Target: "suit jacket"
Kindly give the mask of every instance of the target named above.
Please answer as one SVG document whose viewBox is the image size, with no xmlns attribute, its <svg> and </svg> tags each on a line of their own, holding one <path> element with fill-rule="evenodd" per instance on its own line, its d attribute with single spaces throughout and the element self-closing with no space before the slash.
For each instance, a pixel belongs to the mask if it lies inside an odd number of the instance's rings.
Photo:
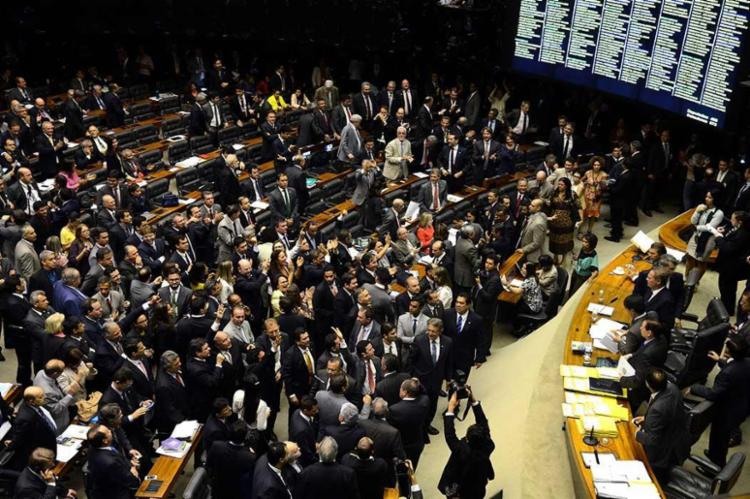
<svg viewBox="0 0 750 499">
<path fill-rule="evenodd" d="M 44 420 L 42 415 L 24 401 L 20 406 L 10 431 L 6 439 L 11 440 L 10 448 L 15 450 L 15 454 L 8 467 L 12 469 L 20 470 L 27 465 L 30 454 L 36 447 L 43 447 L 56 452 L 56 432 L 61 429 L 54 429 Z"/>
<path fill-rule="evenodd" d="M 712 387 L 701 385 L 692 385 L 690 389 L 691 393 L 699 397 L 705 398 L 713 402 L 715 413 L 712 424 L 719 427 L 711 430 L 719 430 L 728 431 L 737 427 L 745 418 L 749 401 L 747 388 L 750 384 L 750 359 L 745 359 L 719 363 L 720 371 L 716 376 Z"/>
<path fill-rule="evenodd" d="M 431 352 L 431 343 L 429 337 L 425 334 L 416 338 L 412 346 L 409 359 L 409 364 L 411 367 L 411 374 L 419 379 L 428 394 L 437 395 L 441 389 L 443 380 L 447 381 L 452 379 L 454 371 L 453 354 L 453 340 L 445 335 L 441 336 L 438 355 L 437 362 L 433 363 Z"/>
<path fill-rule="evenodd" d="M 653 400 L 649 403 L 642 426 L 636 433 L 636 440 L 643 444 L 651 466 L 655 468 L 666 469 L 672 466 L 679 466 L 689 455 L 691 445 L 687 414 L 683 405 L 683 399 L 678 387 L 669 381 L 667 387 L 656 394 Z"/>
<path fill-rule="evenodd" d="M 187 287 L 180 285 L 177 296 L 177 316 L 180 317 L 188 312 L 192 291 Z M 162 301 L 166 303 L 171 303 L 171 290 L 169 286 L 159 288 L 158 294 Z"/>
<path fill-rule="evenodd" d="M 376 418 L 370 419 L 363 419 L 359 421 L 359 425 L 363 428 L 367 436 L 373 440 L 374 454 L 375 457 L 384 459 L 387 463 L 392 463 L 394 458 L 404 459 L 405 457 L 401 434 L 397 428 L 393 426 L 387 421 Z M 398 400 L 392 404 L 389 401 L 389 407 L 394 405 L 400 401 Z"/>
<path fill-rule="evenodd" d="M 25 467 L 16 481 L 13 497 L 16 499 L 55 499 L 66 496 L 67 490 L 59 485 L 48 484 L 28 467 Z"/>
<path fill-rule="evenodd" d="M 475 165 L 475 179 L 478 179 L 477 175 L 481 174 L 488 177 L 495 175 L 500 156 L 501 144 L 496 141 L 491 139 L 488 144 L 488 149 L 487 158 L 485 161 L 485 150 L 484 141 L 480 139 L 474 142 L 472 149 L 472 159 Z M 497 157 L 494 159 L 490 159 L 493 155 Z"/>
<path fill-rule="evenodd" d="M 358 335 L 362 326 L 359 320 L 355 320 L 347 342 L 350 352 L 355 352 Z M 369 333 L 365 339 L 373 343 L 381 336 L 381 330 L 380 325 L 377 321 L 373 320 L 370 325 Z"/>
<path fill-rule="evenodd" d="M 318 433 L 318 420 L 313 420 L 309 422 L 302 417 L 299 409 L 295 409 L 289 423 L 289 438 L 300 446 L 301 455 L 298 461 L 301 466 L 306 467 L 317 461 L 316 448 L 316 441 Z"/>
<path fill-rule="evenodd" d="M 162 262 L 158 259 L 163 256 L 166 258 L 166 244 L 162 239 L 158 238 L 154 242 L 155 248 L 148 244 L 144 241 L 139 244 L 137 248 L 143 262 L 143 264 L 151 268 L 153 274 L 161 271 Z"/>
<path fill-rule="evenodd" d="M 89 484 L 92 499 L 108 498 L 113 499 L 127 499 L 132 497 L 133 492 L 140 484 L 139 478 L 130 473 L 130 462 L 119 452 L 103 448 L 98 449 L 90 449 L 88 458 Z"/>
<path fill-rule="evenodd" d="M 550 142 L 550 148 L 557 159 L 558 165 L 563 166 L 566 158 L 571 158 L 575 159 L 580 153 L 582 139 L 578 136 L 574 135 L 569 139 L 567 155 L 564 155 L 565 144 L 567 136 L 558 134 L 554 142 Z"/>
<path fill-rule="evenodd" d="M 33 274 L 41 269 L 41 264 L 37 253 L 32 242 L 22 239 L 16 244 L 15 251 L 15 264 L 17 272 L 28 281 Z"/>
<path fill-rule="evenodd" d="M 171 432 L 175 425 L 184 420 L 188 419 L 189 412 L 188 395 L 186 387 L 182 384 L 173 376 L 160 369 L 156 380 L 155 395 L 158 402 L 155 406 L 155 417 L 158 428 L 163 431 L 167 432 Z"/>
<path fill-rule="evenodd" d="M 62 281 L 58 281 L 53 285 L 54 291 L 52 302 L 56 310 L 70 317 L 79 316 L 83 315 L 82 307 L 87 297 L 77 289 L 66 285 Z"/>
<path fill-rule="evenodd" d="M 80 106 L 74 99 L 70 98 L 63 103 L 63 113 L 66 120 L 64 128 L 66 138 L 73 140 L 80 138 L 84 135 L 83 113 Z"/>
<path fill-rule="evenodd" d="M 449 155 L 451 148 L 446 144 L 441 151 L 438 157 L 438 163 L 439 167 L 447 171 L 452 175 L 459 172 L 464 172 L 464 176 L 469 172 L 470 162 L 469 154 L 464 147 L 460 146 L 459 145 L 455 153 L 452 167 L 450 167 Z"/>
<path fill-rule="evenodd" d="M 276 219 L 295 219 L 298 215 L 298 197 L 295 189 L 289 186 L 287 189 L 289 200 L 289 206 L 285 202 L 280 189 L 275 189 L 269 193 L 268 198 L 271 211 Z"/>
<path fill-rule="evenodd" d="M 473 291 L 473 297 L 474 311 L 486 321 L 490 320 L 494 323 L 496 308 L 497 310 L 497 298 L 502 290 L 502 286 L 498 272 L 493 271 L 488 274 L 482 270 L 480 277 L 482 284 L 481 290 L 476 285 Z"/>
<path fill-rule="evenodd" d="M 525 227 L 521 231 L 519 238 L 519 248 L 523 250 L 525 256 L 527 261 L 536 263 L 543 252 L 547 229 L 547 216 L 543 213 L 539 211 L 536 215 L 529 217 Z"/>
<path fill-rule="evenodd" d="M 383 176 L 390 180 L 395 180 L 399 178 L 407 178 L 409 174 L 409 164 L 404 157 L 411 155 L 411 144 L 409 140 L 405 139 L 401 141 L 397 138 L 390 141 L 385 148 L 385 164 L 383 170 Z"/>
<path fill-rule="evenodd" d="M 333 130 L 338 134 L 341 135 L 348 122 L 347 114 L 344 108 L 343 104 L 334 106 L 331 112 L 331 122 Z M 351 108 L 349 108 L 350 115 L 353 114 Z"/>
<path fill-rule="evenodd" d="M 669 328 L 673 326 L 675 318 L 675 302 L 670 289 L 664 288 L 657 295 L 652 298 L 653 292 L 649 289 L 644 296 L 646 311 L 656 311 L 659 317 L 659 321 L 665 326 Z"/>
<path fill-rule="evenodd" d="M 212 477 L 212 494 L 218 497 L 230 499 L 237 499 L 248 497 L 251 492 L 251 484 L 253 469 L 255 465 L 256 457 L 253 451 L 241 445 L 235 444 L 229 441 L 217 441 L 212 446 L 207 455 L 206 466 Z"/>
<path fill-rule="evenodd" d="M 339 464 L 318 462 L 306 468 L 299 474 L 294 492 L 295 499 L 314 499 L 321 498 L 342 499 L 357 498 L 361 497 L 359 493 L 356 474 L 352 468 Z M 333 481 L 331 477 L 337 477 Z"/>
<path fill-rule="evenodd" d="M 420 187 L 418 198 L 421 210 L 426 211 L 434 212 L 433 206 L 434 202 L 434 187 L 431 182 L 427 182 Z M 444 180 L 438 180 L 438 204 L 439 208 L 443 208 L 447 202 L 447 182 Z"/>
<path fill-rule="evenodd" d="M 314 101 L 321 99 L 326 100 L 329 110 L 337 106 L 339 102 L 339 89 L 335 86 L 331 86 L 329 89 L 324 86 L 316 88 L 314 95 Z"/>
<path fill-rule="evenodd" d="M 45 398 L 44 406 L 50 413 L 55 421 L 58 430 L 57 433 L 61 433 L 70 424 L 70 413 L 69 408 L 75 401 L 72 395 L 65 394 L 55 380 L 46 375 L 43 370 L 38 372 L 34 378 L 34 385 L 40 387 L 44 390 Z"/>
<path fill-rule="evenodd" d="M 339 423 L 320 427 L 319 441 L 326 436 L 330 436 L 334 438 L 338 444 L 338 448 L 337 461 L 340 461 L 343 456 L 355 448 L 359 440 L 366 435 L 363 429 L 356 423 L 350 424 L 343 424 Z"/>
<path fill-rule="evenodd" d="M 203 362 L 195 358 L 191 358 L 187 360 L 184 376 L 186 387 L 191 396 L 191 401 L 190 412 L 192 417 L 197 419 L 204 423 L 211 409 L 214 398 L 218 396 L 219 386 L 221 382 L 223 374 L 223 369 L 209 361 Z"/>
<path fill-rule="evenodd" d="M 354 470 L 356 477 L 356 482 L 359 488 L 359 495 L 360 499 L 382 499 L 386 484 L 390 481 L 389 467 L 388 464 L 384 459 L 377 457 L 373 459 L 362 459 L 355 453 L 349 453 L 342 458 L 342 464 Z"/>
<path fill-rule="evenodd" d="M 360 92 L 354 95 L 352 101 L 352 107 L 355 113 L 363 117 L 363 121 L 370 119 L 371 120 L 378 112 L 376 100 L 372 94 L 368 94 L 366 95 Z M 369 101 L 369 109 L 370 113 L 368 117 L 366 101 Z"/>
<path fill-rule="evenodd" d="M 363 147 L 363 139 L 360 133 L 352 123 L 347 123 L 340 132 L 341 137 L 338 150 L 337 156 L 340 161 L 348 162 L 352 161 L 348 157 L 349 153 L 356 158 L 360 153 Z"/>
<path fill-rule="evenodd" d="M 55 150 L 54 146 L 50 142 L 47 136 L 43 134 L 38 134 L 35 140 L 35 145 L 36 149 L 39 153 L 39 161 L 38 166 L 46 178 L 53 177 L 56 173 L 63 160 L 62 151 L 65 149 Z M 53 134 L 53 143 L 61 139 Z M 19 206 L 17 202 L 15 206 Z"/>
<path fill-rule="evenodd" d="M 284 360 L 282 366 L 282 375 L 287 396 L 295 395 L 299 399 L 304 395 L 309 394 L 312 383 L 312 374 L 308 370 L 306 362 L 300 349 L 295 343 L 289 347 L 284 356 Z M 314 353 L 310 351 L 314 371 Z"/>
<path fill-rule="evenodd" d="M 393 372 L 395 373 L 388 373 L 377 383 L 374 397 L 381 397 L 388 402 L 389 406 L 399 402 L 400 400 L 400 385 L 407 379 L 409 379 L 409 375 L 403 372 L 399 373 Z"/>
<path fill-rule="evenodd" d="M 58 281 L 60 278 L 60 273 L 56 271 L 48 271 L 42 268 L 41 268 L 30 277 L 28 287 L 28 291 L 42 290 L 48 298 L 52 297 L 54 292 L 53 283 Z"/>
<path fill-rule="evenodd" d="M 476 246 L 470 240 L 460 237 L 456 241 L 455 251 L 454 272 L 454 284 L 466 288 L 471 288 L 474 284 L 474 272 L 477 267 L 480 258 L 478 254 Z"/>
<path fill-rule="evenodd" d="M 206 127 L 210 129 L 212 128 L 212 123 L 214 120 L 214 112 L 213 108 L 212 103 L 208 102 L 203 105 L 203 111 L 205 118 Z M 218 125 L 216 128 L 220 129 L 225 125 L 226 119 L 222 110 L 220 104 L 215 107 L 218 109 Z"/>
<path fill-rule="evenodd" d="M 635 370 L 635 374 L 631 376 L 623 377 L 619 380 L 622 386 L 629 389 L 628 394 L 628 398 L 631 405 L 636 411 L 642 402 L 648 399 L 648 391 L 645 385 L 645 380 L 646 376 L 651 369 L 655 367 L 663 367 L 667 354 L 668 347 L 666 338 L 662 337 L 657 337 L 647 343 L 644 342 L 628 361 Z"/>
<path fill-rule="evenodd" d="M 145 375 L 131 360 L 124 360 L 121 367 L 128 369 L 132 373 L 134 381 L 132 388 L 141 398 L 145 400 L 147 399 L 154 400 L 155 386 L 154 379 L 150 361 L 144 358 L 141 361 L 146 371 Z"/>
<path fill-rule="evenodd" d="M 481 344 L 482 328 L 482 317 L 471 311 L 468 312 L 465 322 L 460 333 L 457 330 L 457 312 L 452 309 L 445 312 L 444 319 L 444 335 L 453 339 L 453 365 L 455 370 L 461 370 L 467 375 L 471 367 L 475 362 L 483 363 L 487 360 L 480 348 Z"/>
<path fill-rule="evenodd" d="M 406 117 L 414 117 L 417 113 L 419 109 L 423 107 L 420 99 L 415 89 L 411 87 L 408 91 L 409 98 L 408 100 L 411 104 L 411 108 L 407 111 L 407 92 L 402 89 L 398 89 L 396 93 L 398 100 L 398 107 L 403 107 L 406 113 Z"/>
<path fill-rule="evenodd" d="M 113 92 L 106 92 L 102 97 L 105 107 L 107 126 L 110 128 L 118 127 L 123 125 L 125 120 L 125 114 L 122 102 L 118 95 Z"/>
<path fill-rule="evenodd" d="M 266 455 L 264 453 L 257 461 L 253 471 L 252 488 L 252 494 L 251 499 L 290 499 L 290 491 L 280 477 L 271 469 Z"/>
<path fill-rule="evenodd" d="M 405 453 L 410 456 L 416 453 L 418 455 L 424 447 L 424 437 L 426 420 L 429 413 L 429 401 L 427 395 L 420 395 L 412 400 L 402 400 L 390 407 L 388 422 L 394 427 L 399 430 Z"/>
<path fill-rule="evenodd" d="M 390 234 L 393 240 L 397 240 L 397 233 L 398 229 L 401 225 L 399 217 L 395 211 L 391 207 L 384 212 L 381 226 L 377 229 L 380 234 Z M 357 281 L 361 286 L 362 282 Z"/>
<path fill-rule="evenodd" d="M 365 173 L 361 168 L 355 174 L 355 189 L 352 195 L 352 200 L 356 206 L 362 206 L 366 201 L 369 198 L 370 192 L 376 180 L 376 171 L 372 169 Z"/>
</svg>

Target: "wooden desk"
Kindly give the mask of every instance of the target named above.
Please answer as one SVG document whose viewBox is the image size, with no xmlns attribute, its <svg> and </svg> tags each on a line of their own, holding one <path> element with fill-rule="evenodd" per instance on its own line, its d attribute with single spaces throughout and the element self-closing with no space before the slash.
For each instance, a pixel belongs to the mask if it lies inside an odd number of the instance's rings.
<svg viewBox="0 0 750 499">
<path fill-rule="evenodd" d="M 662 225 L 659 231 L 659 240 L 667 246 L 683 252 L 687 252 L 687 241 L 681 237 L 681 233 L 685 232 L 692 227 L 691 218 L 694 212 L 694 208 L 681 214 Z M 714 263 L 718 254 L 718 250 L 714 249 L 710 255 L 709 262 Z"/>
<path fill-rule="evenodd" d="M 133 123 L 110 129 L 104 132 L 107 136 L 111 136 L 135 130 L 149 126 L 154 126 L 160 129 L 164 122 L 177 119 L 182 119 L 182 116 L 178 113 L 169 113 Z"/>
<path fill-rule="evenodd" d="M 516 265 L 522 260 L 524 255 L 522 253 L 514 252 L 504 261 L 500 269 L 499 273 L 512 279 L 517 276 L 518 272 L 517 273 Z M 512 304 L 516 304 L 522 299 L 522 294 L 514 293 L 503 289 L 498 296 L 498 301 Z"/>
<path fill-rule="evenodd" d="M 633 262 L 632 258 L 640 252 L 632 244 L 601 270 L 598 277 L 586 287 L 569 328 L 564 347 L 563 363 L 567 365 L 583 365 L 583 356 L 572 353 L 571 346 L 572 341 L 592 341 L 588 333 L 591 323 L 591 315 L 587 310 L 588 303 L 599 300 L 599 292 L 603 291 L 604 304 L 614 307 L 613 320 L 626 323 L 630 322 L 629 313 L 623 308 L 623 300 L 633 292 L 633 281 L 627 275 L 614 275 L 613 270 L 618 266 L 623 267 L 632 263 L 637 271 L 649 268 L 648 263 L 641 261 Z M 567 430 L 567 440 L 575 489 L 577 497 L 596 497 L 591 471 L 583 463 L 581 452 L 592 452 L 592 448 L 584 443 L 573 418 L 568 418 L 565 422 Z M 599 451 L 613 452 L 619 460 L 639 460 L 643 462 L 662 496 L 664 496 L 649 465 L 644 449 L 635 439 L 633 426 L 630 421 L 632 416 L 625 400 L 619 403 L 628 408 L 629 421 L 618 423 L 618 437 L 608 439 L 607 444 L 598 446 Z M 593 349 L 591 364 L 595 365 L 597 358 L 605 357 L 617 360 L 618 355 L 603 350 Z"/>
<path fill-rule="evenodd" d="M 22 396 L 23 390 L 21 385 L 14 383 L 6 394 L 3 398 L 8 405 L 12 407 L 15 403 L 19 401 Z"/>
<path fill-rule="evenodd" d="M 150 214 L 146 221 L 151 225 L 157 223 L 167 217 L 185 210 L 193 203 L 185 204 L 179 204 L 175 206 L 165 207 L 158 207 L 148 212 Z M 202 195 L 201 191 L 192 191 L 179 199 L 188 199 L 195 202 L 201 199 Z"/>
<path fill-rule="evenodd" d="M 184 457 L 179 459 L 160 455 L 156 460 L 147 475 L 156 475 L 158 480 L 163 482 L 160 487 L 156 492 L 147 492 L 146 489 L 151 481 L 144 480 L 136 492 L 135 497 L 140 498 L 162 499 L 168 497 L 177 479 L 190 459 L 194 451 L 202 436 L 202 425 L 191 440 L 189 449 Z"/>
</svg>

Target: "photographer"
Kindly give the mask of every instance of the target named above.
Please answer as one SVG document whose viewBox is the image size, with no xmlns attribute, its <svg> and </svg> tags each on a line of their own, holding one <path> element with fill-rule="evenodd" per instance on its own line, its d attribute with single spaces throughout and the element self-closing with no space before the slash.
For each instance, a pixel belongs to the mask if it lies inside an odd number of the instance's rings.
<svg viewBox="0 0 750 499">
<path fill-rule="evenodd" d="M 474 413 L 476 422 L 468 428 L 465 437 L 459 440 L 455 431 L 455 424 L 456 412 L 459 408 L 461 390 L 454 391 L 449 400 L 447 410 L 444 414 L 444 429 L 446 441 L 451 451 L 449 459 L 444 469 L 438 485 L 439 490 L 449 498 L 474 499 L 484 498 L 487 481 L 494 479 L 494 471 L 490 460 L 490 456 L 496 446 L 491 438 L 487 419 L 482 409 L 479 401 L 475 400 L 470 387 L 466 386 L 465 393 Z"/>
</svg>

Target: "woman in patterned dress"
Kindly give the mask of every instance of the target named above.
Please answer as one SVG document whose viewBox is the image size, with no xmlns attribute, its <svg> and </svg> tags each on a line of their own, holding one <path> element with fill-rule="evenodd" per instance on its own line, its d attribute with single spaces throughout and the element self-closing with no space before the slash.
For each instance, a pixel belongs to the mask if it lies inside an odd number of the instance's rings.
<svg viewBox="0 0 750 499">
<path fill-rule="evenodd" d="M 566 254 L 572 251 L 574 247 L 574 231 L 575 223 L 581 219 L 581 209 L 577 197 L 571 190 L 571 183 L 568 178 L 563 177 L 558 180 L 555 190 L 547 201 L 552 214 L 548 219 L 549 235 L 549 248 L 554 257 L 556 266 L 564 263 Z"/>
<path fill-rule="evenodd" d="M 583 210 L 583 222 L 580 230 L 587 232 L 592 232 L 594 224 L 600 215 L 600 211 L 602 195 L 606 187 L 607 173 L 602 170 L 605 163 L 603 158 L 599 156 L 594 156 L 590 163 L 591 169 L 586 172 L 583 179 L 584 186 L 583 190 L 585 201 L 585 207 Z"/>
</svg>

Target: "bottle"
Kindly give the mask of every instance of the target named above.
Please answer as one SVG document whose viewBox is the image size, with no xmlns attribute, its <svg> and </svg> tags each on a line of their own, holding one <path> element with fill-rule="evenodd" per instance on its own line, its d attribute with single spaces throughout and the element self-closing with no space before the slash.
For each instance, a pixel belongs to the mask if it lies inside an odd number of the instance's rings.
<svg viewBox="0 0 750 499">
<path fill-rule="evenodd" d="M 158 101 L 160 98 L 160 92 L 158 87 L 157 86 L 155 93 L 155 97 Z"/>
<path fill-rule="evenodd" d="M 600 289 L 598 293 L 598 300 L 599 304 L 604 304 L 604 290 L 602 289 Z"/>
</svg>

